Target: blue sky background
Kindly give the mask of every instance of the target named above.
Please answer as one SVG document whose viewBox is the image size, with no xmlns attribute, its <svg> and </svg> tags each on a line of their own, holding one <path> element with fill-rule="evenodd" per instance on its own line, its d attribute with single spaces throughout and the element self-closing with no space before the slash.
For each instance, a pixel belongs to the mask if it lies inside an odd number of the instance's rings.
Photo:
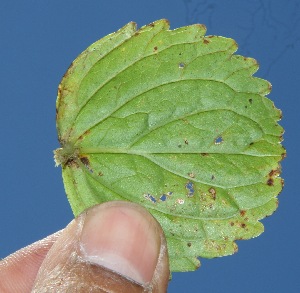
<svg viewBox="0 0 300 293">
<path fill-rule="evenodd" d="M 299 98 L 300 74 L 300 0 L 277 1 L 273 0 L 201 0 L 175 0 L 129 1 L 113 0 L 109 1 L 91 0 L 82 1 L 72 0 L 28 0 L 24 1 L 0 0 L 0 157 L 0 257 L 4 257 L 15 250 L 44 237 L 66 226 L 73 218 L 63 187 L 60 168 L 55 168 L 52 150 L 58 147 L 55 125 L 55 103 L 58 84 L 65 71 L 76 56 L 92 43 L 107 34 L 115 31 L 130 21 L 135 21 L 140 26 L 161 18 L 169 18 L 172 28 L 194 23 L 204 23 L 209 33 L 234 38 L 239 45 L 238 54 L 258 59 L 261 68 L 256 75 L 269 80 L 274 88 L 269 96 L 283 112 L 282 124 L 286 130 L 284 144 L 289 155 L 283 162 L 284 191 L 279 196 L 280 204 L 276 213 L 263 221 L 266 231 L 258 238 L 246 241 L 238 241 L 239 252 L 232 256 L 202 261 L 202 266 L 197 272 L 175 273 L 169 287 L 169 292 L 208 292 L 212 293 L 231 292 L 253 293 L 300 292 L 299 206 L 299 150 L 300 108 Z"/>
</svg>

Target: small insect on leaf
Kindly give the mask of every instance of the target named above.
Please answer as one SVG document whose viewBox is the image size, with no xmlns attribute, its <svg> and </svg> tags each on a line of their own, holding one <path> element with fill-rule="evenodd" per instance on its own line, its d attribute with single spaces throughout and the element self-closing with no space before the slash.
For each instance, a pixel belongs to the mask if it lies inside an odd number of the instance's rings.
<svg viewBox="0 0 300 293">
<path fill-rule="evenodd" d="M 269 82 L 251 75 L 259 68 L 255 60 L 236 55 L 237 45 L 233 39 L 217 36 L 205 36 L 206 26 L 197 24 L 170 30 L 168 20 L 159 20 L 137 30 L 136 24 L 131 22 L 118 31 L 107 36 L 94 43 L 75 59 L 65 74 L 59 86 L 56 108 L 56 122 L 60 147 L 55 152 L 56 165 L 61 165 L 66 193 L 75 216 L 93 205 L 113 200 L 123 200 L 135 202 L 146 207 L 161 224 L 167 239 L 171 271 L 185 271 L 194 270 L 200 266 L 198 257 L 209 258 L 233 254 L 238 250 L 234 240 L 251 238 L 263 233 L 263 227 L 259 220 L 273 212 L 277 207 L 277 196 L 282 188 L 279 163 L 285 157 L 285 151 L 281 144 L 283 129 L 277 124 L 282 114 L 266 96 L 271 90 Z"/>
</svg>

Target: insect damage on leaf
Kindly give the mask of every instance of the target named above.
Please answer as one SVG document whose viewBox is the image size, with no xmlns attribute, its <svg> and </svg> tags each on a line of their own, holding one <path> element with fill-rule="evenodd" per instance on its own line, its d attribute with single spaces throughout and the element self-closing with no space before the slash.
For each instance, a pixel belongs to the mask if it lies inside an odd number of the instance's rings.
<svg viewBox="0 0 300 293">
<path fill-rule="evenodd" d="M 55 165 L 61 165 L 66 193 L 75 216 L 95 204 L 113 200 L 133 201 L 146 207 L 161 224 L 167 239 L 171 271 L 184 271 L 195 270 L 200 264 L 198 257 L 209 258 L 233 254 L 237 251 L 236 240 L 254 238 L 263 232 L 263 226 L 259 220 L 273 213 L 278 205 L 277 196 L 284 185 L 280 175 L 280 161 L 285 157 L 285 150 L 281 145 L 283 129 L 277 122 L 281 119 L 281 113 L 266 96 L 271 90 L 270 82 L 252 76 L 259 68 L 255 60 L 234 54 L 238 46 L 233 39 L 217 36 L 205 36 L 206 30 L 205 26 L 197 24 L 170 30 L 168 20 L 159 20 L 136 30 L 136 24 L 131 22 L 116 32 L 101 39 L 90 46 L 74 60 L 60 83 L 56 105 L 56 124 L 61 147 L 55 151 Z"/>
</svg>

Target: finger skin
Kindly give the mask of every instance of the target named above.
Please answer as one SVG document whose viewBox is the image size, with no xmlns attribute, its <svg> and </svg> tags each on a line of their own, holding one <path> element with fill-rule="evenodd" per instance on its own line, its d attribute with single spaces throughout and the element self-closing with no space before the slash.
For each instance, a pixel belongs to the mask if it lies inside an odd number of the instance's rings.
<svg viewBox="0 0 300 293">
<path fill-rule="evenodd" d="M 15 252 L 4 259 L 0 261 L 0 293 L 27 293 L 31 292 L 32 287 L 34 283 L 37 273 L 45 257 L 50 249 L 61 233 L 60 231 Z"/>
<path fill-rule="evenodd" d="M 169 267 L 166 241 L 161 227 L 148 211 L 139 205 L 127 202 L 117 201 L 119 202 L 111 202 L 100 205 L 106 208 L 111 206 L 124 208 L 126 207 L 141 211 L 143 219 L 146 217 L 148 221 L 152 221 L 159 234 L 159 239 L 160 247 L 157 264 L 151 282 L 142 285 L 113 271 L 99 265 L 94 264 L 86 260 L 82 253 L 80 242 L 80 237 L 86 216 L 89 210 L 82 214 L 68 225 L 52 247 L 44 261 L 40 269 L 32 293 L 53 292 L 120 292 L 124 293 L 147 292 L 156 292 L 161 293 L 166 292 L 169 279 Z"/>
</svg>

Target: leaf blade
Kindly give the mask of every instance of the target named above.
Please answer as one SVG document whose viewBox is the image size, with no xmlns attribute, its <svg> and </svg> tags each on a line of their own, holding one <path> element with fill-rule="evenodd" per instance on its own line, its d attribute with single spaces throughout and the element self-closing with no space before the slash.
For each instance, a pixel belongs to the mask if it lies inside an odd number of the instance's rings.
<svg viewBox="0 0 300 293">
<path fill-rule="evenodd" d="M 273 212 L 277 206 L 277 196 L 282 187 L 279 163 L 286 152 L 280 144 L 283 128 L 277 123 L 282 114 L 266 96 L 271 90 L 270 82 L 251 76 L 258 70 L 258 63 L 253 59 L 232 54 L 238 49 L 234 40 L 215 36 L 205 36 L 205 26 L 196 25 L 170 30 L 167 20 L 161 20 L 137 30 L 132 22 L 117 32 L 93 44 L 75 60 L 60 84 L 57 102 L 57 127 L 62 149 L 56 152 L 56 158 L 63 168 L 63 177 L 67 195 L 75 215 L 95 204 L 111 200 L 130 200 L 145 206 L 161 224 L 167 237 L 171 271 L 193 270 L 199 266 L 198 256 L 208 258 L 231 254 L 237 251 L 235 240 L 256 237 L 264 230 L 259 220 Z"/>
</svg>

